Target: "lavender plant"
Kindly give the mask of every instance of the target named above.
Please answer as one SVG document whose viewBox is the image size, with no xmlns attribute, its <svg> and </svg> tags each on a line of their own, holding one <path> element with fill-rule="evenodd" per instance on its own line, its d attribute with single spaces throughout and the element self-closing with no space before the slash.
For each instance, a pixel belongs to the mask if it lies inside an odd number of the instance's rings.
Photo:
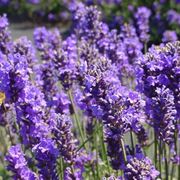
<svg viewBox="0 0 180 180">
<path fill-rule="evenodd" d="M 158 45 L 153 45 L 151 39 L 151 17 L 155 10 L 160 10 L 163 3 L 153 3 L 153 9 L 138 5 L 136 12 L 136 4 L 129 8 L 133 17 L 127 21 L 123 20 L 118 28 L 113 27 L 105 21 L 100 9 L 108 4 L 121 6 L 124 2 L 118 1 L 88 1 L 84 3 L 76 1 L 64 2 L 71 12 L 73 21 L 71 29 L 65 37 L 58 28 L 50 29 L 43 27 L 37 27 L 34 32 L 34 44 L 25 37 L 21 37 L 16 40 L 12 40 L 9 29 L 9 23 L 6 15 L 0 16 L 0 144 L 0 176 L 4 179 L 41 180 L 56 180 L 60 179 L 69 180 L 98 180 L 102 179 L 137 180 L 146 179 L 150 180 L 161 179 L 179 179 L 178 169 L 179 165 L 180 110 L 179 99 L 180 45 L 177 32 L 170 28 L 163 32 L 162 43 Z M 171 24 L 175 21 L 170 10 Z M 40 3 L 37 1 L 28 1 L 32 3 Z"/>
</svg>

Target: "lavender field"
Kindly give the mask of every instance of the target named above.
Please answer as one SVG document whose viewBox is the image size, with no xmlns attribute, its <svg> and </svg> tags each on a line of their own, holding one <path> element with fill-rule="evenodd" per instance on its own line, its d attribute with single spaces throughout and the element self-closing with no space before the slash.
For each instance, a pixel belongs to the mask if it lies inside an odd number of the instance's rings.
<svg viewBox="0 0 180 180">
<path fill-rule="evenodd" d="M 0 180 L 128 180 L 180 180 L 180 40 L 180 0 L 175 0 L 137 0 L 133 1 L 129 0 L 64 0 L 60 1 L 28 0 L 17 1 L 0 0 Z M 24 24 L 24 17 L 27 24 Z"/>
</svg>

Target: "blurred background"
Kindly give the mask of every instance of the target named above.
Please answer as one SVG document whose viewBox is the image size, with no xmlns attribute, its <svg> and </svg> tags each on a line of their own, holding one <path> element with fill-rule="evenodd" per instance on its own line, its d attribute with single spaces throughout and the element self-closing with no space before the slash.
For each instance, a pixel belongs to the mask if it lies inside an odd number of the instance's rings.
<svg viewBox="0 0 180 180">
<path fill-rule="evenodd" d="M 32 39 L 33 30 L 35 26 L 59 27 L 62 34 L 68 34 L 69 27 L 72 25 L 71 20 L 71 16 L 73 9 L 73 7 L 77 0 L 0 0 L 0 14 L 7 14 L 10 24 L 10 28 L 12 32 L 12 36 L 16 38 L 22 35 L 25 35 Z M 170 30 L 176 32 L 179 37 L 180 31 L 179 27 L 180 23 L 180 0 L 86 0 L 82 2 L 88 5 L 94 4 L 98 6 L 102 13 L 103 20 L 108 23 L 110 28 L 114 28 L 118 29 L 123 23 L 128 23 L 134 19 L 134 14 L 138 6 L 145 6 L 151 10 L 150 25 L 151 29 L 150 30 L 151 38 L 149 44 L 153 43 L 157 44 L 161 42 L 162 36 L 165 30 Z"/>
</svg>

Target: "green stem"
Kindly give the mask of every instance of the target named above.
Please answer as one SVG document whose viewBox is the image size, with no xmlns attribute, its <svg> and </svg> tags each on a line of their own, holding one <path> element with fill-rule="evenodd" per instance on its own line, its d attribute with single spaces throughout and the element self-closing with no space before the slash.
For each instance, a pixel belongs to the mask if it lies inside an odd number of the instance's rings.
<svg viewBox="0 0 180 180">
<path fill-rule="evenodd" d="M 106 161 L 108 173 L 110 174 L 110 167 L 107 155 L 106 147 L 104 141 L 104 135 L 103 131 L 103 127 L 102 125 L 101 134 L 102 132 L 101 136 L 102 148 L 102 152 L 103 160 L 105 160 Z"/>
<path fill-rule="evenodd" d="M 174 164 L 172 163 L 171 176 L 171 180 L 173 180 L 174 168 Z M 180 176 L 179 175 L 179 177 L 180 177 Z"/>
<path fill-rule="evenodd" d="M 157 142 L 155 130 L 154 131 L 154 143 L 155 141 L 154 146 L 154 158 L 155 166 L 157 169 Z"/>
<path fill-rule="evenodd" d="M 160 140 L 159 145 L 159 165 L 160 177 L 161 179 L 162 170 L 161 166 L 161 162 L 162 156 L 161 158 L 162 153 L 162 149 L 161 144 L 162 144 Z"/>
<path fill-rule="evenodd" d="M 77 115 L 76 109 L 74 103 L 71 91 L 69 90 L 68 92 L 69 98 L 71 102 L 74 113 L 74 115 L 77 127 L 81 137 L 82 142 L 84 142 L 84 138 L 82 129 L 81 125 L 79 121 L 79 119 Z M 86 146 L 85 144 L 85 149 L 87 149 Z"/>
<path fill-rule="evenodd" d="M 63 165 L 63 160 L 64 159 L 60 158 L 60 176 L 62 180 L 63 178 L 63 173 L 64 172 Z"/>
<path fill-rule="evenodd" d="M 99 179 L 99 166 L 98 153 L 98 137 L 97 124 L 97 120 L 96 123 L 96 131 L 94 139 L 95 139 L 95 143 L 96 155 L 96 169 L 97 175 L 97 179 Z"/>
<path fill-rule="evenodd" d="M 168 178 L 169 172 L 168 165 L 167 156 L 166 145 L 164 143 L 164 151 L 165 165 L 166 179 L 166 180 L 170 179 Z"/>
<path fill-rule="evenodd" d="M 144 53 L 147 53 L 147 42 L 145 42 L 144 45 Z"/>
<path fill-rule="evenodd" d="M 135 153 L 135 149 L 133 136 L 132 130 L 130 133 L 131 142 L 133 153 Z"/>
<path fill-rule="evenodd" d="M 15 144 L 13 142 L 13 138 L 10 131 L 9 124 L 7 124 L 7 126 L 5 128 L 6 133 L 9 135 L 9 139 L 11 143 L 11 145 Z"/>
<path fill-rule="evenodd" d="M 87 142 L 90 142 L 88 141 L 92 139 L 92 137 L 90 137 L 84 141 L 79 147 L 76 151 L 77 152 L 83 147 L 84 147 Z"/>
<path fill-rule="evenodd" d="M 126 164 L 127 161 L 126 152 L 123 139 L 121 137 L 120 141 L 121 149 L 122 147 L 123 156 L 125 164 Z"/>
</svg>

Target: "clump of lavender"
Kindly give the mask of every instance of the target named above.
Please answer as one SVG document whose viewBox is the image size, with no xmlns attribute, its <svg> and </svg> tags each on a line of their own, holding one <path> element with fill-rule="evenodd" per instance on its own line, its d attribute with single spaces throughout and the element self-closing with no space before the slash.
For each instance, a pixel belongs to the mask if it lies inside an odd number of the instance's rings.
<svg viewBox="0 0 180 180">
<path fill-rule="evenodd" d="M 139 36 L 141 42 L 146 43 L 149 41 L 149 33 L 148 35 L 149 29 L 149 18 L 151 14 L 151 12 L 148 8 L 141 6 L 143 7 L 138 7 L 137 12 L 135 14 L 136 21 L 137 25 L 137 29 Z"/>
<path fill-rule="evenodd" d="M 95 117 L 101 121 L 104 125 L 106 141 L 108 145 L 108 153 L 112 160 L 111 162 L 114 169 L 120 169 L 123 163 L 123 159 L 118 159 L 122 156 L 122 152 L 121 141 L 125 133 L 132 130 L 136 133 L 138 133 L 140 129 L 139 124 L 143 116 L 143 113 L 141 113 L 140 108 L 141 104 L 136 93 L 131 93 L 125 88 L 120 85 L 118 78 L 114 77 L 113 81 L 109 81 L 109 72 L 112 68 L 107 58 L 99 54 L 97 50 L 88 46 L 84 54 L 85 47 L 84 47 L 82 52 L 80 48 L 80 59 L 82 64 L 79 66 L 80 72 L 80 84 L 84 90 L 85 99 L 82 101 L 89 105 L 84 108 L 90 117 Z"/>
<path fill-rule="evenodd" d="M 132 66 L 135 62 L 137 57 L 141 55 L 142 45 L 139 41 L 139 38 L 138 38 L 134 28 L 131 26 L 125 25 L 120 35 L 116 29 L 110 30 L 107 24 L 103 23 L 101 19 L 101 15 L 96 6 L 89 6 L 87 7 L 81 4 L 78 4 L 73 16 L 75 19 L 75 31 L 80 42 L 87 41 L 89 45 L 94 47 L 99 53 L 109 58 L 109 59 L 114 65 L 114 73 L 116 70 L 116 74 L 118 74 L 120 81 L 121 79 L 122 84 L 126 85 L 133 84 L 129 81 L 133 81 L 134 77 L 134 72 L 133 74 L 134 69 Z M 85 20 L 88 19 L 88 21 Z M 131 76 L 131 78 L 128 77 Z"/>
<path fill-rule="evenodd" d="M 44 80 L 49 80 L 49 83 L 44 82 L 45 85 L 51 87 L 43 87 L 47 89 L 49 89 L 45 91 L 49 91 L 53 86 L 58 79 L 62 84 L 65 90 L 67 90 L 71 88 L 73 81 L 76 77 L 76 62 L 77 58 L 76 47 L 76 37 L 72 35 L 73 36 L 69 37 L 64 41 L 61 40 L 60 32 L 56 29 L 52 31 L 48 31 L 47 29 L 43 28 L 39 28 L 35 30 L 34 35 L 36 45 L 41 53 L 41 54 L 44 64 L 42 67 L 44 72 L 42 75 L 45 76 Z"/>
<path fill-rule="evenodd" d="M 74 139 L 72 131 L 72 123 L 70 118 L 66 115 L 55 114 L 57 115 L 55 116 L 56 120 L 54 123 L 55 123 L 52 129 L 53 138 L 57 146 L 58 151 L 59 153 L 59 157 L 63 158 L 65 163 L 67 164 L 67 168 L 65 170 L 64 175 L 64 179 L 72 179 L 76 178 L 83 179 L 83 173 L 85 169 L 85 165 L 92 159 L 91 155 L 88 155 L 85 151 L 81 150 L 78 150 L 77 141 L 78 140 Z"/>
<path fill-rule="evenodd" d="M 13 172 L 13 178 L 16 179 L 20 179 L 24 180 L 29 179 L 38 179 L 37 175 L 30 169 L 28 167 L 27 160 L 26 162 L 25 156 L 22 151 L 20 145 L 15 145 L 17 146 L 13 146 L 10 148 L 6 157 L 6 160 L 8 163 L 7 169 L 12 172 Z"/>
<path fill-rule="evenodd" d="M 177 130 L 178 122 L 177 120 L 179 116 L 179 105 L 178 101 L 179 97 L 179 81 L 178 83 L 179 65 L 178 61 L 179 53 L 179 42 L 175 42 L 173 43 L 169 43 L 165 45 L 161 45 L 160 47 L 152 47 L 146 55 L 141 59 L 140 63 L 140 67 L 137 73 L 138 84 L 137 88 L 144 93 L 147 98 L 146 101 L 147 113 L 151 119 L 150 123 L 154 128 L 156 132 L 159 139 L 168 143 L 169 144 L 173 143 L 176 130 Z"/>
</svg>

